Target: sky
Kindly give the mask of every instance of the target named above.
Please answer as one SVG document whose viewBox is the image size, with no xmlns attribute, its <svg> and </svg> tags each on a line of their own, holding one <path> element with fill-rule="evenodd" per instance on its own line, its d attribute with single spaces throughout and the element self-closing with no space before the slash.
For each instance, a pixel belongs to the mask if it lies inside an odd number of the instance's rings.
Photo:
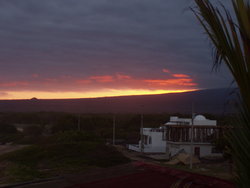
<svg viewBox="0 0 250 188">
<path fill-rule="evenodd" d="M 200 89 L 229 88 L 232 79 L 226 68 L 222 67 L 218 73 L 212 71 L 212 50 L 207 37 L 198 22 L 189 8 L 194 6 L 193 0 L 41 0 L 0 0 L 0 99 L 29 99 L 35 97 L 40 99 L 55 98 L 77 98 L 164 93 L 190 91 Z"/>
</svg>

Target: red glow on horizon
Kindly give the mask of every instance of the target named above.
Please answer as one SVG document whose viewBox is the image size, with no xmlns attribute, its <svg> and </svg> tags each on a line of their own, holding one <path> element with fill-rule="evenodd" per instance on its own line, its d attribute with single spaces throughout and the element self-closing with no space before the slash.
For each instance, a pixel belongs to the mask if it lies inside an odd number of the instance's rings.
<svg viewBox="0 0 250 188">
<path fill-rule="evenodd" d="M 33 91 L 25 92 L 9 92 L 8 95 L 0 99 L 2 100 L 6 100 L 25 99 L 30 99 L 34 97 L 40 99 L 64 99 L 85 98 L 92 98 L 111 97 L 126 96 L 147 95 L 167 94 L 170 93 L 178 93 L 194 91 L 199 90 L 197 89 L 191 89 L 189 90 L 153 90 L 155 91 L 147 90 L 111 90 L 96 92 L 45 92 L 31 92 Z"/>
<path fill-rule="evenodd" d="M 139 95 L 159 94 L 166 93 L 171 93 L 191 91 L 197 90 L 198 87 L 194 80 L 188 75 L 184 74 L 172 74 L 167 68 L 162 71 L 169 74 L 167 75 L 160 79 L 144 79 L 121 73 L 117 73 L 109 75 L 95 75 L 81 78 L 67 77 L 62 76 L 58 77 L 42 78 L 36 75 L 32 75 L 33 79 L 29 79 L 28 81 L 20 81 L 0 82 L 0 86 L 2 87 L 2 95 L 0 91 L 0 99 L 25 99 L 34 97 L 42 99 L 71 98 L 90 98 L 110 96 Z"/>
</svg>

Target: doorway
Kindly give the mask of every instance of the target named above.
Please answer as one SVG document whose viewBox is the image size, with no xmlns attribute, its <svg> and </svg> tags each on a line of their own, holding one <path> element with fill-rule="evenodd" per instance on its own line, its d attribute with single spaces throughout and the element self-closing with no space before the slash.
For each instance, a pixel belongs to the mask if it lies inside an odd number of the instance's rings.
<svg viewBox="0 0 250 188">
<path fill-rule="evenodd" d="M 195 147 L 194 150 L 194 155 L 198 157 L 200 157 L 200 147 Z"/>
</svg>

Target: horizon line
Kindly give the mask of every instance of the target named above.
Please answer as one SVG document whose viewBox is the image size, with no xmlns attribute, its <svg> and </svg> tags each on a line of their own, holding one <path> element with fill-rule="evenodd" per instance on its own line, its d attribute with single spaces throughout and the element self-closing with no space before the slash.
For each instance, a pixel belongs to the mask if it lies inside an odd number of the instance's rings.
<svg viewBox="0 0 250 188">
<path fill-rule="evenodd" d="M 159 95 L 170 94 L 185 93 L 197 91 L 201 90 L 205 90 L 203 89 L 191 89 L 187 90 L 172 90 L 174 91 L 169 90 L 168 92 L 152 93 L 153 94 L 148 93 L 144 94 L 135 94 L 113 95 L 100 96 L 94 97 L 75 97 L 69 98 L 71 97 L 63 98 L 41 98 L 37 97 L 27 98 L 22 98 L 4 99 L 0 99 L 0 101 L 6 100 L 8 101 L 12 101 L 17 100 L 15 101 L 28 100 L 61 100 L 65 100 L 82 99 L 92 99 L 109 98 L 122 97 L 139 96 Z"/>
</svg>

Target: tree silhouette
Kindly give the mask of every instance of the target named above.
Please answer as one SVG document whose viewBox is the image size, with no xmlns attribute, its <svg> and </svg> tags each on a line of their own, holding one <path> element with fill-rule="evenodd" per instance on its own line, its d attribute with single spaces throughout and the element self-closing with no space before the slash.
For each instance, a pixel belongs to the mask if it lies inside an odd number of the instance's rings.
<svg viewBox="0 0 250 188">
<path fill-rule="evenodd" d="M 249 75 L 250 67 L 250 4 L 249 0 L 231 0 L 233 7 L 233 13 L 230 13 L 221 3 L 221 6 L 216 6 L 208 0 L 195 0 L 197 7 L 192 9 L 195 15 L 203 27 L 214 47 L 214 69 L 219 68 L 222 63 L 223 63 L 227 66 L 234 78 L 234 79 L 238 86 L 240 94 L 239 95 L 239 112 L 237 120 L 233 124 L 234 128 L 231 130 L 228 138 L 231 146 L 231 151 L 237 170 L 236 178 L 239 187 L 249 187 L 250 183 L 250 105 L 250 73 Z"/>
</svg>

